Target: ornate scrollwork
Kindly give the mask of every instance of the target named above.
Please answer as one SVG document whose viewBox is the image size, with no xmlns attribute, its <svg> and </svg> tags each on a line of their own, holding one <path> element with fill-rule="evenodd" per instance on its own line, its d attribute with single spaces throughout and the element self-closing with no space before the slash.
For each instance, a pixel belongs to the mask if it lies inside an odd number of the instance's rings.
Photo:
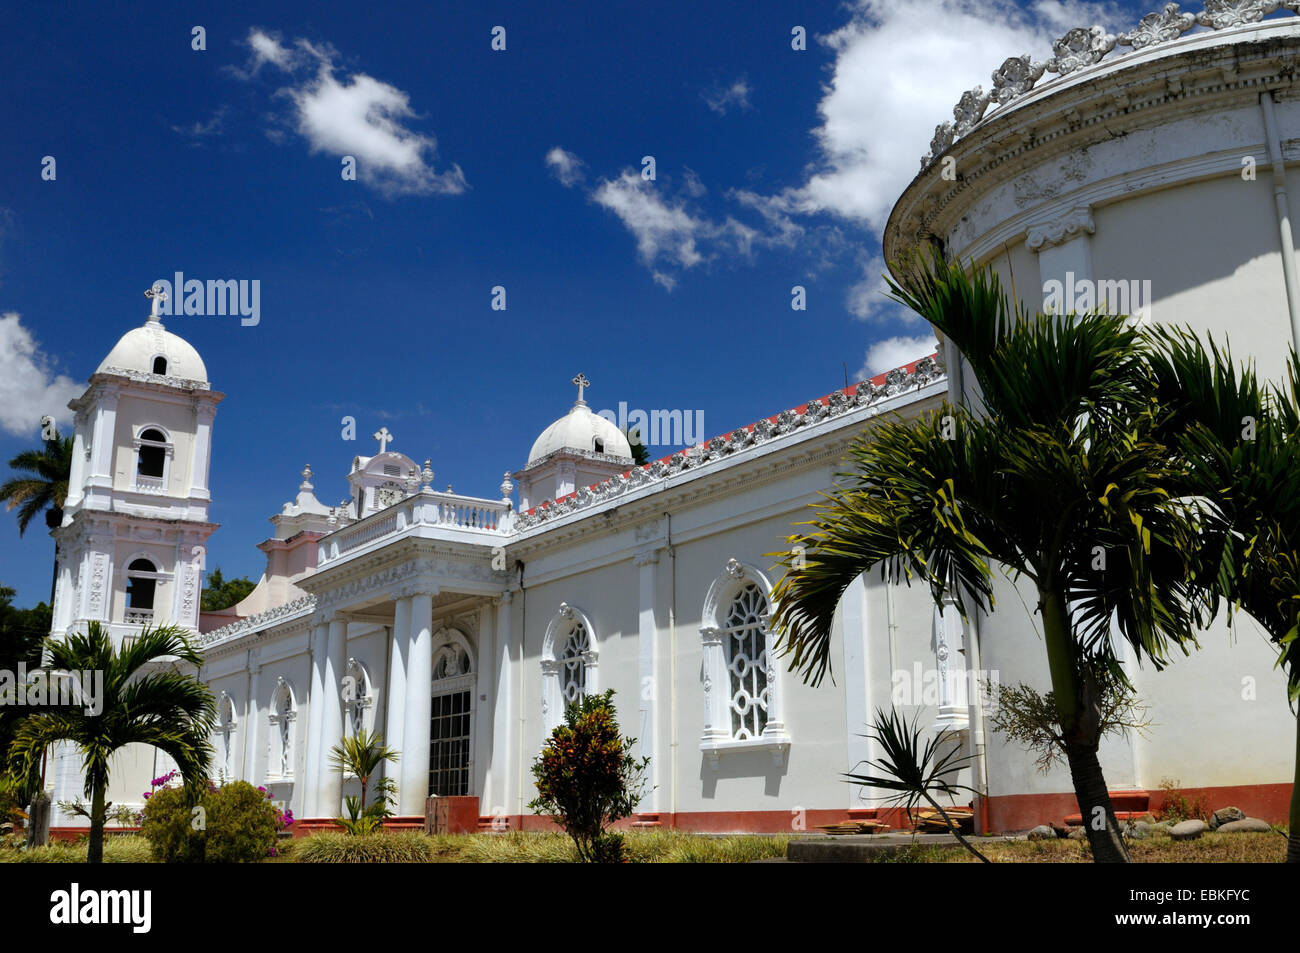
<svg viewBox="0 0 1300 953">
<path fill-rule="evenodd" d="M 1115 47 L 1117 40 L 1116 36 L 1107 32 L 1100 26 L 1073 28 L 1053 43 L 1054 56 L 1046 65 L 1046 70 L 1064 75 L 1098 62 Z"/>
<path fill-rule="evenodd" d="M 1130 46 L 1134 51 L 1176 39 L 1196 25 L 1196 14 L 1181 12 L 1179 3 L 1171 2 L 1161 11 L 1146 15 L 1133 30 L 1119 34 L 1116 38 L 1117 45 Z"/>
</svg>

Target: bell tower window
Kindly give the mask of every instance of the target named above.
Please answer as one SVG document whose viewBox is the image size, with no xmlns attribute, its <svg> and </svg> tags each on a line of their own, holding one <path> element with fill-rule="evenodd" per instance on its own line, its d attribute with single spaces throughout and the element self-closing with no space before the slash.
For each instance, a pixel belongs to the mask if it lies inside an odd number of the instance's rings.
<svg viewBox="0 0 1300 953">
<path fill-rule="evenodd" d="M 154 358 L 152 366 L 152 373 L 159 375 L 167 375 L 167 361 L 165 357 L 159 356 Z"/>
<path fill-rule="evenodd" d="M 148 623 L 152 621 L 158 576 L 157 568 L 148 558 L 136 558 L 127 567 L 127 603 L 125 619 L 127 623 Z"/>
<path fill-rule="evenodd" d="M 168 462 L 173 450 L 172 446 L 167 436 L 159 427 L 149 427 L 141 431 L 135 442 L 137 459 L 134 483 L 134 490 L 156 494 L 165 492 Z"/>
</svg>

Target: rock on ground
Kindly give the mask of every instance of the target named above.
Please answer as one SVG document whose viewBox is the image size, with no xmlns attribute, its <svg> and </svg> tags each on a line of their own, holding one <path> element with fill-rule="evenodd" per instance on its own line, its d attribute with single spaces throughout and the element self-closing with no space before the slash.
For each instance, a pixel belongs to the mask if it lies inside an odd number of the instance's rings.
<svg viewBox="0 0 1300 953">
<path fill-rule="evenodd" d="M 1212 816 L 1209 822 L 1210 829 L 1216 830 L 1222 825 L 1231 822 L 1242 820 L 1246 818 L 1245 813 L 1240 809 L 1234 806 L 1228 806 L 1215 811 Z"/>
<path fill-rule="evenodd" d="M 1245 817 L 1244 818 L 1223 823 L 1216 830 L 1222 833 L 1255 832 L 1265 833 L 1273 831 L 1271 825 L 1261 819 Z"/>
<path fill-rule="evenodd" d="M 1037 840 L 1053 840 L 1057 838 L 1055 831 L 1049 826 L 1045 825 L 1039 825 L 1029 831 L 1027 835 L 1027 839 L 1032 841 Z"/>
<path fill-rule="evenodd" d="M 1173 826 L 1169 832 L 1173 840 L 1190 840 L 1198 838 L 1209 828 L 1205 822 L 1198 819 L 1194 819 L 1181 822 Z"/>
</svg>

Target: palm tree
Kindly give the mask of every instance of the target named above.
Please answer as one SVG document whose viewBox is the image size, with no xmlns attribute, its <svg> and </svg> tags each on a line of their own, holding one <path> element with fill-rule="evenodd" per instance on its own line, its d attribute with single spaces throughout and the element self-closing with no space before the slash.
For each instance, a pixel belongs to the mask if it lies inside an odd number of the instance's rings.
<svg viewBox="0 0 1300 953">
<path fill-rule="evenodd" d="M 0 501 L 5 501 L 7 510 L 19 509 L 18 518 L 20 535 L 24 534 L 30 522 L 44 510 L 49 528 L 57 528 L 62 522 L 62 511 L 68 491 L 73 450 L 73 437 L 63 438 L 56 433 L 44 442 L 40 449 L 23 451 L 9 461 L 10 468 L 19 474 L 0 485 Z"/>
<path fill-rule="evenodd" d="M 398 762 L 399 752 L 384 745 L 381 736 L 376 732 L 362 733 L 343 737 L 340 744 L 332 748 L 330 754 L 330 765 L 341 772 L 355 776 L 361 783 L 361 798 L 350 797 L 346 798 L 350 819 L 340 819 L 349 833 L 367 833 L 381 826 L 384 817 L 389 816 L 388 801 L 391 785 L 385 787 L 381 781 L 381 799 L 367 809 L 366 804 L 370 780 L 385 762 Z"/>
<path fill-rule="evenodd" d="M 949 405 L 909 422 L 889 418 L 858 438 L 850 450 L 851 482 L 832 493 L 781 559 L 787 570 L 775 593 L 778 644 L 807 682 L 818 683 L 829 669 L 831 621 L 844 590 L 860 575 L 878 565 L 889 580 L 923 579 L 937 604 L 951 591 L 962 607 L 993 608 L 992 568 L 995 564 L 1034 585 L 1050 676 L 1066 756 L 1095 861 L 1124 863 L 1128 859 L 1097 755 L 1107 676 L 1125 683 L 1112 624 L 1142 657 L 1162 667 L 1173 645 L 1186 652 L 1207 596 L 1194 582 L 1195 511 L 1167 490 L 1179 473 L 1154 435 L 1162 411 L 1151 398 L 1142 337 L 1125 319 L 1106 315 L 1032 316 L 1009 305 L 995 275 L 917 256 L 902 265 L 894 293 L 960 349 L 981 389 L 982 413 Z"/>
<path fill-rule="evenodd" d="M 70 742 L 81 750 L 86 796 L 91 800 L 88 863 L 102 863 L 104 829 L 108 806 L 105 797 L 110 778 L 110 765 L 113 754 L 129 744 L 152 745 L 168 755 L 181 771 L 186 788 L 197 795 L 206 785 L 213 754 L 210 738 L 216 721 L 216 705 L 211 691 L 195 677 L 168 668 L 160 669 L 159 664 L 178 660 L 198 668 L 204 660 L 178 626 L 144 627 L 133 643 L 115 650 L 109 630 L 93 620 L 85 633 L 47 642 L 49 657 L 47 672 L 103 672 L 103 684 L 97 712 L 80 706 L 31 714 L 18 727 L 9 754 L 9 769 L 16 778 L 35 778 L 45 751 L 57 742 Z"/>
<path fill-rule="evenodd" d="M 1240 607 L 1263 627 L 1279 652 L 1279 664 L 1287 673 L 1289 702 L 1300 701 L 1300 519 L 1300 461 L 1294 448 L 1300 437 L 1300 364 L 1292 348 L 1285 382 L 1262 389 L 1253 366 L 1237 368 L 1228 349 L 1220 350 L 1211 338 L 1208 349 L 1193 334 L 1182 330 L 1156 330 L 1151 333 L 1157 349 L 1152 362 L 1158 384 L 1156 396 L 1174 411 L 1167 420 L 1170 436 L 1188 463 L 1188 483 L 1183 492 L 1208 500 L 1217 518 L 1208 524 L 1203 541 L 1204 560 L 1223 569 L 1215 582 L 1228 601 L 1230 612 Z M 1293 788 L 1290 805 L 1287 863 L 1300 863 L 1300 723 L 1298 719 Z"/>
</svg>

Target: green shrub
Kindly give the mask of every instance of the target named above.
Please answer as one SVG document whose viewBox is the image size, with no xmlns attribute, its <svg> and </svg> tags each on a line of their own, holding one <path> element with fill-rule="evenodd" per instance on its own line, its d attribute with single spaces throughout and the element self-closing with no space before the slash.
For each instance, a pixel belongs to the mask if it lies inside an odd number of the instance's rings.
<svg viewBox="0 0 1300 953">
<path fill-rule="evenodd" d="M 243 781 L 235 781 L 207 792 L 195 800 L 181 788 L 164 788 L 154 791 L 148 799 L 143 814 L 142 833 L 149 841 L 155 860 L 171 863 L 223 863 L 256 862 L 274 854 L 277 837 L 283 823 L 280 814 L 263 791 Z"/>
<path fill-rule="evenodd" d="M 206 861 L 216 863 L 256 862 L 273 854 L 281 824 L 279 812 L 263 793 L 245 781 L 236 781 L 225 785 L 208 797 Z"/>
<path fill-rule="evenodd" d="M 202 806 L 183 788 L 165 787 L 153 791 L 146 801 L 142 814 L 141 833 L 148 841 L 154 860 L 166 863 L 199 863 L 204 861 L 207 835 L 200 829 L 199 816 L 194 810 Z"/>
<path fill-rule="evenodd" d="M 551 816 L 572 839 L 582 860 L 589 862 L 618 862 L 626 859 L 621 838 L 606 839 L 605 831 L 613 822 L 631 815 L 641 797 L 648 758 L 637 759 L 630 754 L 636 739 L 620 737 L 611 690 L 599 696 L 586 697 L 567 706 L 565 723 L 555 728 L 532 768 L 538 795 L 529 805 L 531 810 Z"/>
<path fill-rule="evenodd" d="M 327 832 L 313 835 L 295 842 L 291 858 L 298 863 L 424 863 L 434 859 L 435 851 L 430 838 L 418 832 L 377 833 L 354 835 Z"/>
</svg>

